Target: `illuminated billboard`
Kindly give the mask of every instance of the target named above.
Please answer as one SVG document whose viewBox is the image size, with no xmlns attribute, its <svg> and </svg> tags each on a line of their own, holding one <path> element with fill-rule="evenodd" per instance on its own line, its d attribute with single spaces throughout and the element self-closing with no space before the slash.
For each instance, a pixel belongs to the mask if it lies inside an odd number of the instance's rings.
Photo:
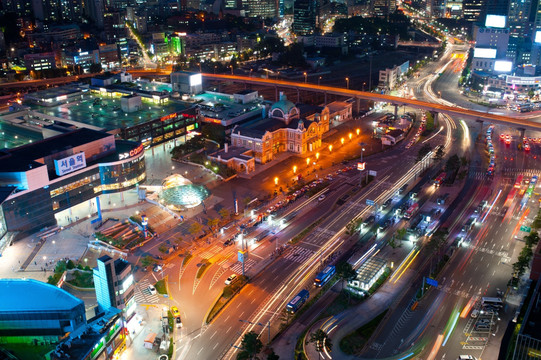
<svg viewBox="0 0 541 360">
<path fill-rule="evenodd" d="M 474 58 L 478 58 L 495 59 L 496 57 L 497 51 L 496 49 L 484 48 L 477 48 L 477 46 L 474 50 Z"/>
<path fill-rule="evenodd" d="M 487 15 L 486 17 L 485 26 L 488 27 L 501 28 L 505 28 L 506 24 L 506 16 L 500 15 Z"/>
<path fill-rule="evenodd" d="M 504 72 L 506 73 L 511 72 L 513 63 L 510 61 L 501 60 L 497 60 L 494 64 L 494 71 L 499 72 Z"/>
<path fill-rule="evenodd" d="M 200 74 L 194 74 L 189 77 L 189 85 L 191 86 L 195 86 L 202 85 L 202 75 Z"/>
<path fill-rule="evenodd" d="M 541 31 L 536 31 L 535 36 L 535 43 L 541 43 Z"/>
<path fill-rule="evenodd" d="M 54 160 L 55 168 L 57 176 L 62 176 L 66 174 L 86 167 L 86 160 L 84 151 L 79 153 L 75 154 L 68 157 L 57 160 Z"/>
</svg>

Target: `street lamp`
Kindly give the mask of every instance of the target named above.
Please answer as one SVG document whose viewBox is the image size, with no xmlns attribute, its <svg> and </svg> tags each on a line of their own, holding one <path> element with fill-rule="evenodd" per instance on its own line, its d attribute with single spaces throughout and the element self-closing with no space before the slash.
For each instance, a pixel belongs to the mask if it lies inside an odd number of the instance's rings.
<svg viewBox="0 0 541 360">
<path fill-rule="evenodd" d="M 319 76 L 318 81 L 318 87 L 320 85 L 320 81 L 322 78 L 323 77 Z"/>
<path fill-rule="evenodd" d="M 358 127 L 356 130 L 357 135 L 358 137 L 360 133 L 360 129 Z"/>
<path fill-rule="evenodd" d="M 319 152 L 316 152 L 315 157 L 316 155 L 316 160 L 318 160 L 320 155 Z"/>
<path fill-rule="evenodd" d="M 345 81 L 346 79 L 347 89 L 349 89 L 349 77 L 347 77 L 346 76 Z"/>
<path fill-rule="evenodd" d="M 306 161 L 307 167 L 310 163 L 310 158 L 307 158 Z"/>
<path fill-rule="evenodd" d="M 293 173 L 295 174 L 297 170 L 297 166 L 295 166 L 297 165 L 293 166 Z"/>
<path fill-rule="evenodd" d="M 342 136 L 341 140 L 340 140 L 342 145 L 343 145 L 345 140 Z"/>
<path fill-rule="evenodd" d="M 334 145 L 329 145 L 328 149 L 329 147 L 329 152 L 332 152 L 333 146 Z"/>
<path fill-rule="evenodd" d="M 363 154 L 365 150 L 365 148 L 362 148 L 361 151 L 361 164 L 363 161 Z"/>
<path fill-rule="evenodd" d="M 230 65 L 231 71 L 231 75 L 233 75 L 234 74 L 233 69 L 233 65 Z"/>
<path fill-rule="evenodd" d="M 275 185 L 278 185 L 278 179 L 279 181 L 278 177 L 275 177 L 274 180 Z"/>
<path fill-rule="evenodd" d="M 353 134 L 351 133 L 348 134 L 349 140 L 353 139 L 352 138 Z"/>
<path fill-rule="evenodd" d="M 302 73 L 304 74 L 304 83 L 307 83 L 307 73 L 306 72 Z"/>
<path fill-rule="evenodd" d="M 364 93 L 365 89 L 366 88 L 364 88 L 366 84 L 366 82 L 363 82 L 362 86 L 362 90 Z"/>
</svg>

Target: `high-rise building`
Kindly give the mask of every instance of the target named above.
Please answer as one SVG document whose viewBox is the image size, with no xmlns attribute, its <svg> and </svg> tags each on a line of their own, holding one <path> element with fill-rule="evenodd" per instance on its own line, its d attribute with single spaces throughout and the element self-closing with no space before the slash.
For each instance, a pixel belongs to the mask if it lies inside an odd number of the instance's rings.
<svg viewBox="0 0 541 360">
<path fill-rule="evenodd" d="M 127 319 L 135 310 L 135 300 L 134 296 L 135 284 L 130 263 L 122 259 L 113 260 L 110 256 L 105 255 L 97 259 L 97 267 L 93 269 L 93 275 L 97 300 L 100 310 L 106 311 L 113 307 L 123 311 Z"/>
<path fill-rule="evenodd" d="M 508 21 L 510 29 L 510 35 L 513 37 L 522 37 L 529 36 L 531 32 L 531 27 L 530 16 L 532 5 L 532 0 L 523 0 L 521 1 L 511 1 L 509 4 L 508 17 Z"/>
<path fill-rule="evenodd" d="M 95 26 L 100 29 L 104 29 L 104 0 L 86 0 L 85 5 L 86 3 L 85 11 L 87 16 L 94 22 Z"/>
<path fill-rule="evenodd" d="M 295 0 L 294 5 L 294 19 L 292 27 L 293 31 L 296 35 L 309 35 L 314 33 L 316 28 L 317 4 L 316 0 Z"/>
<path fill-rule="evenodd" d="M 468 21 L 475 22 L 479 21 L 481 19 L 481 15 L 484 7 L 485 0 L 464 0 L 462 5 L 463 11 L 463 18 Z"/>
<path fill-rule="evenodd" d="M 20 17 L 30 17 L 32 14 L 32 6 L 33 8 L 32 0 L 2 0 L 3 11 L 8 12 L 12 12 L 16 14 Z"/>
<path fill-rule="evenodd" d="M 375 16 L 387 18 L 389 14 L 393 13 L 396 9 L 396 0 L 372 0 L 371 6 L 372 12 Z"/>
<path fill-rule="evenodd" d="M 245 16 L 249 17 L 272 18 L 276 17 L 278 11 L 277 4 L 276 0 L 242 0 L 242 7 L 245 12 Z"/>
</svg>

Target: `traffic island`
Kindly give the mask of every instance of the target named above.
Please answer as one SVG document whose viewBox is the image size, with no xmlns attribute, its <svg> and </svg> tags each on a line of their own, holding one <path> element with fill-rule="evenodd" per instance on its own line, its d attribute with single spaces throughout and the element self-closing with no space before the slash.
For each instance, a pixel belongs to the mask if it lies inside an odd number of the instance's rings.
<svg viewBox="0 0 541 360">
<path fill-rule="evenodd" d="M 233 299 L 235 295 L 239 293 L 242 288 L 248 283 L 248 277 L 240 275 L 237 281 L 232 284 L 225 286 L 221 296 L 219 296 L 211 309 L 208 313 L 206 319 L 207 324 L 213 321 L 214 319 L 225 306 Z"/>
<path fill-rule="evenodd" d="M 370 338 L 379 325 L 382 320 L 385 316 L 388 310 L 385 311 L 369 322 L 361 327 L 342 338 L 339 343 L 340 348 L 345 354 L 352 355 L 359 355 L 366 343 Z"/>
<path fill-rule="evenodd" d="M 212 264 L 209 260 L 205 259 L 203 259 L 199 265 L 199 268 L 197 272 L 196 277 L 198 279 L 202 278 L 202 277 L 206 271 Z"/>
</svg>

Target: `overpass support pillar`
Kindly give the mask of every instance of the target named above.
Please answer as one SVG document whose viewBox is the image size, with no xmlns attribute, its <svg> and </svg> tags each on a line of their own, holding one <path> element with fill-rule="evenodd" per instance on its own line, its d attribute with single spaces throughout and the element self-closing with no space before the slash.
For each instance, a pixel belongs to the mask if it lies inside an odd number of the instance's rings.
<svg viewBox="0 0 541 360">
<path fill-rule="evenodd" d="M 479 134 L 482 134 L 484 122 L 483 120 L 476 120 L 476 121 L 478 124 L 478 128 Z"/>
<path fill-rule="evenodd" d="M 438 115 L 439 113 L 434 111 L 430 111 L 431 115 L 433 116 L 434 122 L 434 126 L 436 126 L 438 121 Z"/>
<path fill-rule="evenodd" d="M 361 110 L 361 103 L 360 105 L 361 99 L 359 98 L 355 98 L 356 109 L 356 113 L 359 114 Z"/>
<path fill-rule="evenodd" d="M 297 103 L 300 103 L 300 91 L 298 87 L 297 90 Z"/>
<path fill-rule="evenodd" d="M 519 130 L 520 136 L 520 142 L 522 142 L 525 136 L 525 129 L 523 128 L 517 128 L 518 132 Z"/>
<path fill-rule="evenodd" d="M 324 92 L 324 103 L 326 107 L 327 104 L 327 92 Z"/>
<path fill-rule="evenodd" d="M 278 102 L 279 100 L 279 95 L 278 88 L 279 87 L 275 86 L 275 102 Z"/>
<path fill-rule="evenodd" d="M 398 117 L 398 111 L 399 105 L 394 105 L 394 114 L 396 120 Z"/>
</svg>

